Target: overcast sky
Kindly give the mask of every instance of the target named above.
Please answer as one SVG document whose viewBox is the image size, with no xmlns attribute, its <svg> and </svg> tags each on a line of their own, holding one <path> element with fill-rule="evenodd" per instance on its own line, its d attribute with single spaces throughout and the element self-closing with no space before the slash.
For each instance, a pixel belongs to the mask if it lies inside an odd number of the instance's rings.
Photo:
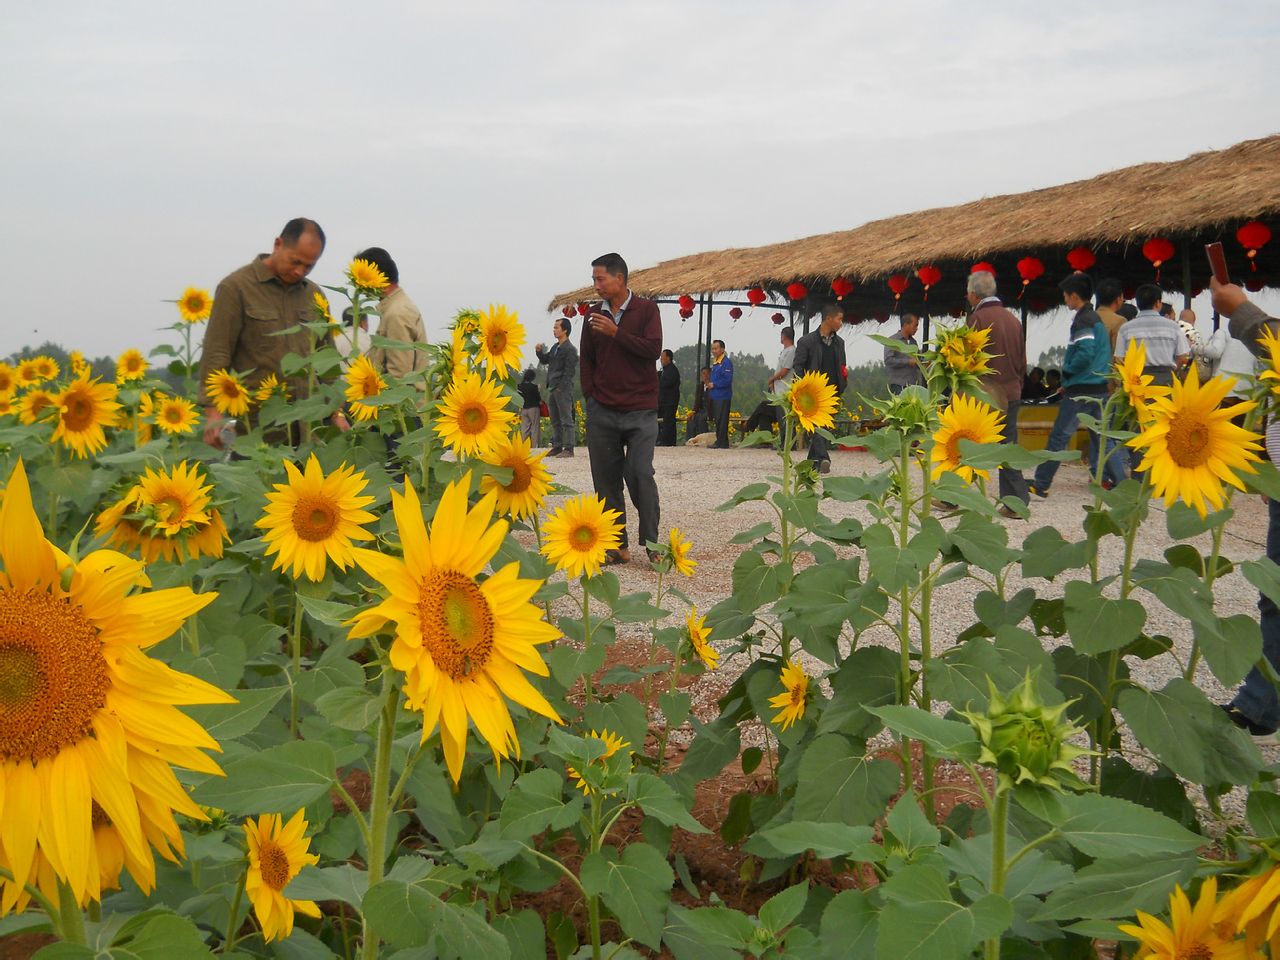
<svg viewBox="0 0 1280 960">
<path fill-rule="evenodd" d="M 1130 2 L 1109 4 L 772 2 L 412 2 L 11 3 L 0 36 L 0 253 L 9 293 L 0 354 L 49 339 L 92 355 L 157 344 L 177 312 L 170 303 L 188 284 L 207 287 L 263 250 L 292 215 L 318 219 L 330 241 L 312 279 L 336 283 L 351 253 L 374 243 L 390 249 L 434 339 L 457 307 L 506 302 L 544 340 L 549 297 L 587 282 L 592 257 L 616 249 L 636 268 L 706 249 L 769 243 L 853 226 L 883 216 L 1065 182 L 1137 162 L 1174 159 L 1280 131 L 1280 5 Z M 776 328 L 761 312 L 715 331 L 735 349 L 776 353 Z M 667 346 L 692 343 L 697 329 L 668 313 Z M 1033 322 L 1030 355 L 1062 338 L 1042 319 Z M 865 324 L 851 338 L 868 355 Z"/>
</svg>

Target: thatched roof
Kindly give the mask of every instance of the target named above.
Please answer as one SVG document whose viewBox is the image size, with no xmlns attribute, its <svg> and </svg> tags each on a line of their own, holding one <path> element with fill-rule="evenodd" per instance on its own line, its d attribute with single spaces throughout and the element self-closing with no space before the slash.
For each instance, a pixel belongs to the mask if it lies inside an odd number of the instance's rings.
<svg viewBox="0 0 1280 960">
<path fill-rule="evenodd" d="M 759 247 L 721 250 L 680 257 L 631 274 L 630 287 L 647 298 L 741 291 L 760 284 L 784 303 L 783 289 L 795 280 L 810 286 L 809 313 L 830 297 L 830 281 L 841 276 L 857 282 L 857 290 L 845 299 L 847 311 L 868 316 L 887 312 L 894 302 L 885 280 L 895 272 L 911 275 L 911 286 L 899 306 L 919 310 L 923 290 L 913 271 L 926 263 L 939 267 L 944 279 L 931 290 L 926 311 L 938 315 L 963 304 L 964 282 L 972 264 L 982 259 L 993 263 L 1006 300 L 1022 292 L 1016 262 L 1027 255 L 1041 258 L 1046 274 L 1027 288 L 1026 296 L 1035 312 L 1060 304 L 1055 284 L 1071 270 L 1064 253 L 1075 246 L 1088 246 L 1098 257 L 1092 276 L 1115 276 L 1131 284 L 1155 279 L 1155 270 L 1140 252 L 1144 241 L 1159 235 L 1172 240 L 1177 253 L 1162 269 L 1161 284 L 1168 290 L 1183 290 L 1183 254 L 1189 255 L 1192 289 L 1204 286 L 1208 273 L 1201 244 L 1217 238 L 1223 240 L 1234 279 L 1252 276 L 1233 231 L 1242 223 L 1257 218 L 1271 226 L 1277 238 L 1257 256 L 1258 270 L 1270 280 L 1280 275 L 1280 134 L 1173 162 L 1141 164 L 1073 183 L 877 220 L 857 228 Z M 548 310 L 594 297 L 590 287 L 556 295 Z"/>
</svg>

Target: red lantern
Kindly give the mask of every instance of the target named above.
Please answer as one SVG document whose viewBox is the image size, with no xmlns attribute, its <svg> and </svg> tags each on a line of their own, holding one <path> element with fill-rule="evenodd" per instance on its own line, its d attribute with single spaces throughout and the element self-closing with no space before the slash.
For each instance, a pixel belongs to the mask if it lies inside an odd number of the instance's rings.
<svg viewBox="0 0 1280 960">
<path fill-rule="evenodd" d="M 887 322 L 890 318 L 890 314 L 886 312 L 882 312 L 875 315 L 874 319 L 879 323 L 883 323 Z"/>
<path fill-rule="evenodd" d="M 1041 313 L 1046 312 L 1050 307 L 1050 303 L 1042 296 L 1038 295 L 1034 295 L 1028 298 L 1028 308 L 1031 313 Z"/>
<path fill-rule="evenodd" d="M 940 270 L 935 265 L 926 265 L 919 268 L 916 273 L 924 288 L 924 300 L 927 301 L 928 297 L 928 292 L 931 286 L 939 282 L 942 275 Z"/>
<path fill-rule="evenodd" d="M 1018 299 L 1022 299 L 1028 285 L 1033 281 L 1043 275 L 1045 269 L 1042 261 L 1034 257 L 1025 257 L 1017 262 L 1016 267 L 1022 279 L 1023 289 L 1020 293 Z"/>
<path fill-rule="evenodd" d="M 1236 238 L 1241 245 L 1246 248 L 1247 257 L 1250 261 L 1251 271 L 1256 272 L 1257 268 L 1255 258 L 1258 250 L 1269 242 L 1272 236 L 1271 229 L 1259 221 L 1250 221 L 1236 230 Z"/>
<path fill-rule="evenodd" d="M 772 322 L 776 325 L 782 325 L 786 320 L 785 316 L 780 312 L 775 312 L 771 318 Z"/>
<path fill-rule="evenodd" d="M 990 273 L 994 276 L 996 272 L 995 267 L 987 261 L 980 261 L 971 267 L 971 274 L 982 272 L 986 272 Z"/>
<path fill-rule="evenodd" d="M 692 312 L 695 306 L 695 302 L 692 297 L 685 295 L 681 295 L 678 300 L 679 310 Z"/>
<path fill-rule="evenodd" d="M 741 318 L 742 314 L 741 308 L 735 306 L 729 310 L 729 314 L 730 318 L 736 321 Z"/>
<path fill-rule="evenodd" d="M 692 308 L 688 309 L 683 308 L 679 310 L 679 314 L 682 319 L 686 320 L 690 318 L 693 314 Z"/>
<path fill-rule="evenodd" d="M 1245 289 L 1251 292 L 1260 292 L 1265 286 L 1263 279 L 1256 277 L 1250 277 L 1245 284 Z"/>
<path fill-rule="evenodd" d="M 855 314 L 846 314 L 844 322 L 848 324 L 856 325 L 862 323 L 864 319 L 862 316 Z"/>
<path fill-rule="evenodd" d="M 903 274 L 893 274 L 888 279 L 888 285 L 894 293 L 895 304 L 909 285 L 909 280 L 907 276 Z"/>
<path fill-rule="evenodd" d="M 577 313 L 581 316 L 586 316 L 590 309 L 589 304 L 584 302 L 577 305 Z"/>
<path fill-rule="evenodd" d="M 855 287 L 854 283 L 843 277 L 837 277 L 832 283 L 832 291 L 840 301 L 847 295 L 851 293 Z"/>
<path fill-rule="evenodd" d="M 747 290 L 746 295 L 749 302 L 754 306 L 758 306 L 767 300 L 766 294 L 762 288 L 755 287 Z"/>
<path fill-rule="evenodd" d="M 564 306 L 562 309 L 562 315 L 566 318 L 571 318 L 576 312 L 574 306 Z"/>
<path fill-rule="evenodd" d="M 798 282 L 793 282 L 786 287 L 787 296 L 792 300 L 801 300 L 807 297 L 809 291 L 805 284 Z"/>
<path fill-rule="evenodd" d="M 1161 237 L 1156 237 L 1145 242 L 1142 248 L 1142 253 L 1153 265 L 1156 269 L 1156 281 L 1158 284 L 1160 277 L 1160 268 L 1163 263 L 1168 261 L 1174 254 L 1174 246 L 1168 239 Z"/>
<path fill-rule="evenodd" d="M 1096 256 L 1092 251 L 1085 247 L 1077 247 L 1067 252 L 1066 259 L 1073 270 L 1082 272 L 1088 270 L 1096 264 Z"/>
<path fill-rule="evenodd" d="M 949 310 L 949 315 L 951 318 L 958 319 L 963 317 L 965 312 L 964 312 L 963 308 L 956 307 Z"/>
</svg>

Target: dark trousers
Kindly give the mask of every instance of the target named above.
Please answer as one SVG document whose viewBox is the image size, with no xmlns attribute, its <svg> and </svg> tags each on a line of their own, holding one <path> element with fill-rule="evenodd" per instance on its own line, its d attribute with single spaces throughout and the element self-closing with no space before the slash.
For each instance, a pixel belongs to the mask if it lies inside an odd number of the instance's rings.
<svg viewBox="0 0 1280 960">
<path fill-rule="evenodd" d="M 1021 471 L 1003 466 L 999 468 L 998 479 L 999 498 L 1014 497 L 1026 504 L 1030 499 L 1028 484 Z M 1018 439 L 1018 415 L 1021 405 L 1021 400 L 1009 401 L 1006 413 L 1005 424 L 1001 442 L 1016 444 Z"/>
<path fill-rule="evenodd" d="M 811 435 L 807 458 L 816 465 L 825 460 L 830 461 L 827 440 L 822 436 L 816 432 Z"/>
<path fill-rule="evenodd" d="M 731 398 L 726 398 L 722 400 L 710 399 L 711 411 L 716 437 L 715 448 L 725 448 L 729 447 L 728 435 Z"/>
<path fill-rule="evenodd" d="M 677 437 L 676 406 L 671 406 L 667 408 L 660 408 L 658 414 L 658 429 L 657 446 L 676 446 Z"/>
<path fill-rule="evenodd" d="M 638 515 L 639 541 L 641 545 L 657 541 L 660 512 L 659 499 L 653 467 L 653 454 L 659 428 L 655 410 L 625 411 L 603 405 L 590 398 L 587 403 L 587 442 L 593 484 L 596 492 L 603 500 L 607 509 L 619 511 L 622 526 L 620 547 L 628 547 L 626 508 L 623 496 L 624 483 Z"/>
<path fill-rule="evenodd" d="M 1060 401 L 1058 413 L 1046 444 L 1046 451 L 1060 451 L 1066 449 L 1079 426 L 1079 414 L 1084 413 L 1098 417 L 1106 398 L 1105 390 L 1101 388 L 1098 392 L 1064 395 Z M 1047 493 L 1060 465 L 1059 461 L 1049 460 L 1038 464 L 1032 481 L 1040 494 Z M 1088 457 L 1091 476 L 1096 475 L 1099 453 L 1099 435 L 1091 430 Z M 1123 478 L 1123 471 L 1119 463 L 1113 458 L 1106 462 L 1108 479 Z"/>
<path fill-rule="evenodd" d="M 1254 666 L 1235 695 L 1232 705 L 1254 723 L 1262 727 L 1272 729 L 1280 727 L 1280 703 L 1275 686 Z M 1274 602 L 1265 596 L 1260 596 L 1259 605 L 1261 630 L 1263 642 L 1263 654 L 1274 669 L 1280 670 L 1280 612 Z M 1280 500 L 1269 500 L 1269 519 L 1266 542 L 1266 557 L 1274 562 L 1280 563 Z"/>
<path fill-rule="evenodd" d="M 548 405 L 552 427 L 552 444 L 555 449 L 574 450 L 576 435 L 576 420 L 574 414 L 573 390 L 567 385 L 560 385 L 549 392 Z"/>
</svg>

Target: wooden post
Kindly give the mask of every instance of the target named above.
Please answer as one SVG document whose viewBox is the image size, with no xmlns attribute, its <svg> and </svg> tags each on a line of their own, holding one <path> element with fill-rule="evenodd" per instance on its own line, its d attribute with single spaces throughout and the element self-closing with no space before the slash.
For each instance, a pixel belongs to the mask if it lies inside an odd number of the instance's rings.
<svg viewBox="0 0 1280 960">
<path fill-rule="evenodd" d="M 1020 302 L 1021 306 L 1021 319 L 1023 346 L 1025 355 L 1027 339 L 1028 315 L 1028 308 L 1025 298 Z"/>
<path fill-rule="evenodd" d="M 701 366 L 710 366 L 711 362 L 711 355 L 710 348 L 712 341 L 712 322 L 713 318 L 712 313 L 712 303 L 705 295 L 700 299 L 706 305 L 706 349 L 705 358 Z"/>
<path fill-rule="evenodd" d="M 1182 278 L 1184 289 L 1184 309 L 1191 309 L 1191 268 L 1189 247 L 1184 242 L 1182 253 Z"/>
</svg>

